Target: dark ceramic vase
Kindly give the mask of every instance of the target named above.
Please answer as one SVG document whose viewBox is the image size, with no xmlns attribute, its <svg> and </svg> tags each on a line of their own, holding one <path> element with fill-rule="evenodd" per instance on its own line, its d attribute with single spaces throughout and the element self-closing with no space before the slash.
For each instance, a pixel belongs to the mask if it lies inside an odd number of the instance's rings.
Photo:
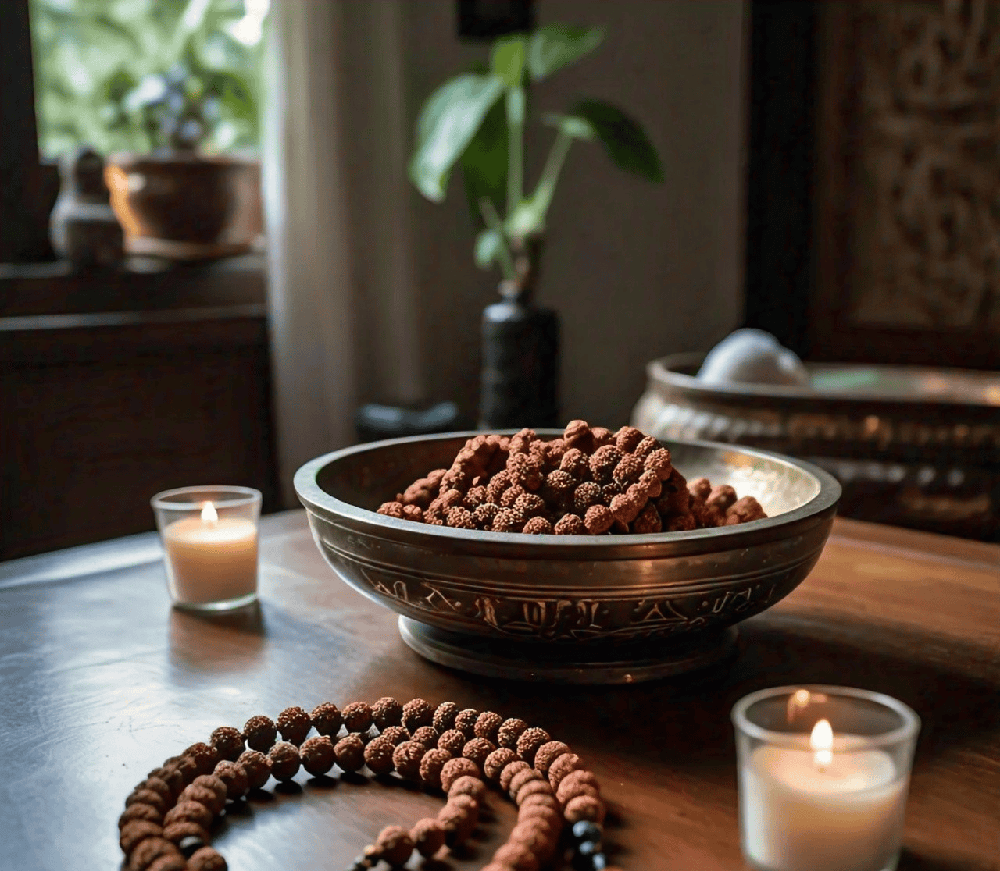
<svg viewBox="0 0 1000 871">
<path fill-rule="evenodd" d="M 554 310 L 534 305 L 533 299 L 541 241 L 533 239 L 515 251 L 517 279 L 502 282 L 500 286 L 501 301 L 485 308 L 482 321 L 482 362 L 480 392 L 480 427 L 493 430 L 527 427 L 556 427 L 560 425 L 558 390 L 559 368 L 559 318 Z"/>
</svg>

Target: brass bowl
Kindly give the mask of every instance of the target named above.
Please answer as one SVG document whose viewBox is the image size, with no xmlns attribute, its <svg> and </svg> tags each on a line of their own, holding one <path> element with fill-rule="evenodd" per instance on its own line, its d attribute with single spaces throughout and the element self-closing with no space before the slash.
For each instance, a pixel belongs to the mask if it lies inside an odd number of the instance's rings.
<svg viewBox="0 0 1000 871">
<path fill-rule="evenodd" d="M 298 470 L 293 481 L 320 550 L 331 567 L 355 590 L 399 613 L 402 638 L 419 653 L 442 664 L 493 676 L 585 682 L 628 682 L 674 674 L 716 662 L 731 649 L 737 623 L 764 610 L 787 595 L 810 573 L 830 533 L 841 488 L 832 476 L 811 464 L 763 451 L 705 442 L 661 441 L 671 451 L 674 465 L 689 479 L 707 475 L 714 484 L 731 483 L 740 495 L 755 495 L 769 515 L 767 519 L 725 528 L 623 536 L 540 536 L 455 529 L 409 522 L 377 514 L 376 507 L 434 468 L 447 467 L 472 432 L 382 441 L 343 449 L 312 460 Z M 539 430 L 539 435 L 551 439 L 562 432 Z"/>
</svg>

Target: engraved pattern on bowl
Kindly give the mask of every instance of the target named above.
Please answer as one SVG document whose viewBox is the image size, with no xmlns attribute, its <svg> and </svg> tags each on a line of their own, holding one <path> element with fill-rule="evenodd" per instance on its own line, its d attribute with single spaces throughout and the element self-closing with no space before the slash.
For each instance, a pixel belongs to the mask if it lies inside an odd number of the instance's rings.
<svg viewBox="0 0 1000 871">
<path fill-rule="evenodd" d="M 340 577 L 357 591 L 417 622 L 456 632 L 500 639 L 574 644 L 611 643 L 683 638 L 724 628 L 763 611 L 787 595 L 806 577 L 820 555 L 832 525 L 840 490 L 836 480 L 815 466 L 766 452 L 704 442 L 666 441 L 678 469 L 690 479 L 706 475 L 715 483 L 731 483 L 740 495 L 754 495 L 768 512 L 768 519 L 732 527 L 681 532 L 620 536 L 538 536 L 453 529 L 414 523 L 377 514 L 374 509 L 432 469 L 447 466 L 471 433 L 399 439 L 348 448 L 310 461 L 295 474 L 295 486 L 321 553 Z M 556 437 L 559 431 L 539 431 L 546 438 Z"/>
</svg>

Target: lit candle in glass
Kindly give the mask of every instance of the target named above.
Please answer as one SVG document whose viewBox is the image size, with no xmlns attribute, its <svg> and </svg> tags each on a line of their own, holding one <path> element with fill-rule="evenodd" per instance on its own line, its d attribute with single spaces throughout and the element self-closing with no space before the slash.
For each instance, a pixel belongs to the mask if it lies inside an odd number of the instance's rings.
<svg viewBox="0 0 1000 871">
<path fill-rule="evenodd" d="M 769 871 L 884 871 L 895 867 L 901 845 L 906 791 L 919 721 L 915 713 L 897 700 L 864 691 L 830 687 L 768 689 L 742 699 L 733 709 L 738 744 L 741 839 L 745 857 L 752 867 Z"/>
<path fill-rule="evenodd" d="M 169 590 L 174 604 L 183 607 L 212 610 L 225 610 L 255 601 L 257 594 L 258 540 L 257 529 L 261 493 L 250 488 L 230 487 L 202 487 L 181 489 L 158 494 L 153 500 L 165 553 Z"/>
</svg>

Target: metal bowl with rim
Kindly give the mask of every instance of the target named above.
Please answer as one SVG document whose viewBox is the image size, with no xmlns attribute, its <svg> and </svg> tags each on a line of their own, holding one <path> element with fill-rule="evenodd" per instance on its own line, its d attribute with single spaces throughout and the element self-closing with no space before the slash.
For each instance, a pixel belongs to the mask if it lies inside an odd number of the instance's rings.
<svg viewBox="0 0 1000 871">
<path fill-rule="evenodd" d="M 781 600 L 809 574 L 828 537 L 841 491 L 835 478 L 814 465 L 769 452 L 707 442 L 661 440 L 671 451 L 674 465 L 690 480 L 705 475 L 715 484 L 731 483 L 740 495 L 754 495 L 769 514 L 766 519 L 724 528 L 649 534 L 589 536 L 545 536 L 465 530 L 415 523 L 376 514 L 377 507 L 430 470 L 448 466 L 471 433 L 453 433 L 383 441 L 351 447 L 313 459 L 298 470 L 293 481 L 318 547 L 333 570 L 355 590 L 398 613 L 401 636 L 418 653 L 440 664 L 491 676 L 586 683 L 630 682 L 676 674 L 716 662 L 732 650 L 736 624 Z M 540 437 L 555 438 L 562 432 L 539 430 Z"/>
</svg>

